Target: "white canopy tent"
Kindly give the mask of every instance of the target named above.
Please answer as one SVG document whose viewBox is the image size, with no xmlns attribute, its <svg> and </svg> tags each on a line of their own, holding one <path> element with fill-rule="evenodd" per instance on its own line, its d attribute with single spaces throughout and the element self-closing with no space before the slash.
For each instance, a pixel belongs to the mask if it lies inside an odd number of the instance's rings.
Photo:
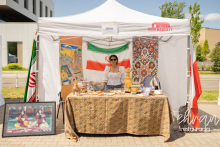
<svg viewBox="0 0 220 147">
<path fill-rule="evenodd" d="M 128 8 L 120 4 L 114 0 L 107 0 L 104 4 L 90 11 L 80 14 L 66 17 L 38 18 L 38 41 L 37 46 L 39 50 L 38 79 L 38 96 L 40 101 L 57 101 L 60 99 L 57 95 L 61 88 L 60 85 L 59 50 L 60 36 L 74 36 L 83 37 L 82 53 L 84 57 L 83 50 L 86 50 L 86 41 L 92 42 L 94 44 L 101 47 L 113 47 L 118 46 L 127 42 L 131 42 L 134 37 L 154 36 L 158 36 L 159 46 L 158 73 L 158 78 L 161 82 L 163 93 L 168 96 L 171 106 L 173 111 L 178 111 L 179 107 L 185 104 L 187 100 L 187 81 L 188 57 L 188 49 L 190 30 L 190 20 L 186 19 L 174 19 L 157 17 L 142 13 Z M 113 24 L 116 26 L 118 33 L 114 34 L 103 34 L 103 29 L 106 24 Z M 83 70 L 86 67 L 85 62 L 83 62 Z M 84 78 L 90 76 L 84 73 Z M 102 79 L 102 74 L 98 76 Z"/>
</svg>

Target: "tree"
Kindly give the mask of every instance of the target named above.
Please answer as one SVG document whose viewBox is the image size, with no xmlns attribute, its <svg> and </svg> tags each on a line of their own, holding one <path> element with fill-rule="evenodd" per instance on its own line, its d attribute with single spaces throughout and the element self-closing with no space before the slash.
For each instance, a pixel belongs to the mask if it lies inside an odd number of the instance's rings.
<svg viewBox="0 0 220 147">
<path fill-rule="evenodd" d="M 203 45 L 202 54 L 203 54 L 205 58 L 203 59 L 207 60 L 206 56 L 208 56 L 206 55 L 210 53 L 209 45 L 208 44 L 208 40 L 205 40 Z"/>
<path fill-rule="evenodd" d="M 211 53 L 209 57 L 210 57 L 212 62 L 214 62 L 214 64 L 212 70 L 215 72 L 220 71 L 220 43 L 216 43 L 215 47 Z"/>
<path fill-rule="evenodd" d="M 202 45 L 200 44 L 197 45 L 196 59 L 198 61 L 202 61 L 200 62 L 204 61 L 205 58 L 202 53 Z"/>
<path fill-rule="evenodd" d="M 193 46 L 199 42 L 200 35 L 200 31 L 202 28 L 201 26 L 204 21 L 205 20 L 200 20 L 200 19 L 199 15 L 201 14 L 200 9 L 200 5 L 198 4 L 197 6 L 197 2 L 195 2 L 193 8 L 190 4 L 189 8 L 189 12 L 191 15 L 190 21 L 191 23 L 191 35 Z"/>
<path fill-rule="evenodd" d="M 161 17 L 171 18 L 184 19 L 185 19 L 185 13 L 183 13 L 183 10 L 186 5 L 185 6 L 185 2 L 180 2 L 178 5 L 177 1 L 172 2 L 174 3 L 171 2 L 167 3 L 167 2 L 161 6 L 159 6 L 159 8 L 161 11 Z"/>
</svg>

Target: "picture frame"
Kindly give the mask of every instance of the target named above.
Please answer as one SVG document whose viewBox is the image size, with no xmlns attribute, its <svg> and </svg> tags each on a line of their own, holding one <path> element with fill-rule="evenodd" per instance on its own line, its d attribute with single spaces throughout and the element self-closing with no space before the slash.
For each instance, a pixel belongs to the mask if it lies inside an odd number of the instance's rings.
<svg viewBox="0 0 220 147">
<path fill-rule="evenodd" d="M 2 133 L 2 137 L 11 137 L 28 136 L 55 135 L 56 133 L 56 102 L 17 102 L 15 103 L 6 103 L 5 106 L 4 117 Z"/>
</svg>

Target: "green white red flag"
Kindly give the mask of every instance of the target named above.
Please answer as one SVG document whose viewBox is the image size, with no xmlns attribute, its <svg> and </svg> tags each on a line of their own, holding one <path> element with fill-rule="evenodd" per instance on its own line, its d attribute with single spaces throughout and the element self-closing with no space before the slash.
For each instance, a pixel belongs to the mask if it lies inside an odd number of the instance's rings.
<svg viewBox="0 0 220 147">
<path fill-rule="evenodd" d="M 32 52 L 29 68 L 28 76 L 27 78 L 25 91 L 24 96 L 23 102 L 36 102 L 36 43 L 35 38 L 33 41 Z"/>
<path fill-rule="evenodd" d="M 190 77 L 191 81 L 190 88 L 190 107 L 191 109 L 190 114 L 191 112 L 190 124 L 195 128 L 199 129 L 199 117 L 198 104 L 197 102 L 199 98 L 202 93 L 202 90 L 200 80 L 198 69 L 197 65 L 195 51 L 194 53 L 192 42 L 190 45 Z"/>
<path fill-rule="evenodd" d="M 154 87 L 159 85 L 158 84 L 156 78 L 155 77 L 153 78 L 152 79 L 149 84 L 150 87 Z"/>
<path fill-rule="evenodd" d="M 126 68 L 130 68 L 131 66 L 130 61 L 130 57 L 132 53 L 133 52 L 129 50 L 129 43 L 126 44 L 122 46 L 114 48 L 107 49 L 98 47 L 88 42 L 88 48 L 86 51 L 87 59 L 86 63 L 87 61 L 86 69 L 90 70 L 103 71 L 104 71 L 105 67 L 107 66 L 111 66 L 109 59 L 110 55 L 114 54 L 115 55 L 118 57 L 118 66 L 124 66 L 126 70 Z"/>
</svg>

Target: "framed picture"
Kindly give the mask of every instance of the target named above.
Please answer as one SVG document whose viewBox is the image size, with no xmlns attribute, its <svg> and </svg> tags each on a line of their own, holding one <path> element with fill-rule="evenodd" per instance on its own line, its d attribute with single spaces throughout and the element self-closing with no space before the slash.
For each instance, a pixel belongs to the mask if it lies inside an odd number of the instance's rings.
<svg viewBox="0 0 220 147">
<path fill-rule="evenodd" d="M 13 137 L 22 136 L 51 135 L 55 135 L 56 131 L 56 103 L 54 102 L 35 102 L 37 103 L 29 102 L 31 103 L 27 102 L 23 103 L 22 102 L 18 103 L 6 103 L 5 106 L 4 117 L 3 126 L 2 137 Z"/>
</svg>

